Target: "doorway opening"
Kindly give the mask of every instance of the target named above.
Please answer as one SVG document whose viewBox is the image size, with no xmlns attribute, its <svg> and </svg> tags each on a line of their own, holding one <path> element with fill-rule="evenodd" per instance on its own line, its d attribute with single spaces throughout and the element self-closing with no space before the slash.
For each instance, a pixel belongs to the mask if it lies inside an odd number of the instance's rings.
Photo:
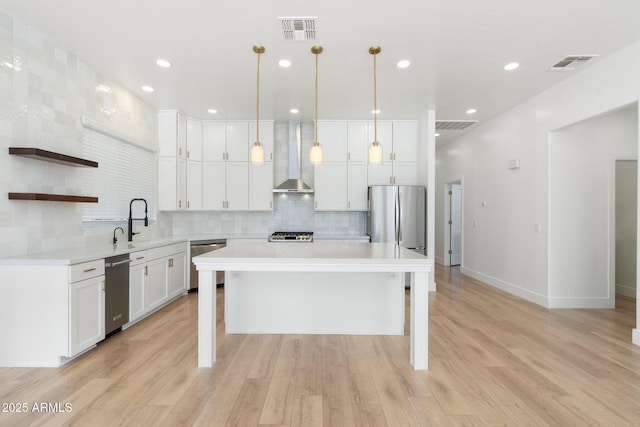
<svg viewBox="0 0 640 427">
<path fill-rule="evenodd" d="M 445 266 L 458 266 L 462 265 L 463 220 L 463 208 L 462 197 L 463 191 L 462 178 L 445 184 L 444 195 L 445 199 L 443 204 L 444 208 L 444 251 L 443 258 Z"/>
<path fill-rule="evenodd" d="M 637 230 L 637 160 L 615 160 L 615 167 L 615 269 L 616 306 L 625 299 L 635 299 L 637 290 L 636 276 Z"/>
</svg>

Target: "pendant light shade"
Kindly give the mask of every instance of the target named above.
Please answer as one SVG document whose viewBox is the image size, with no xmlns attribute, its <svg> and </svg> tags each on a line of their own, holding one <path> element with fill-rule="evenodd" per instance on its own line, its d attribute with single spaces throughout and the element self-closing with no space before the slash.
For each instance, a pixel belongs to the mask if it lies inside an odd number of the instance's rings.
<svg viewBox="0 0 640 427">
<path fill-rule="evenodd" d="M 376 80 L 377 76 L 376 61 L 376 55 L 381 52 L 381 48 L 378 46 L 369 47 L 369 53 L 373 55 L 373 66 L 374 100 L 374 107 L 373 111 L 374 117 L 374 136 L 373 141 L 369 148 L 368 160 L 370 164 L 381 164 L 383 159 L 383 153 L 381 144 L 377 140 L 377 116 L 378 112 L 377 105 L 377 87 Z"/>
<path fill-rule="evenodd" d="M 322 163 L 323 159 L 323 151 L 321 146 L 318 141 L 317 130 L 318 122 L 317 118 L 318 102 L 318 56 L 324 49 L 320 46 L 312 46 L 311 51 L 315 56 L 315 97 L 314 130 L 314 140 L 313 145 L 310 151 L 310 163 L 314 165 Z"/>
<path fill-rule="evenodd" d="M 259 166 L 263 165 L 265 156 L 264 148 L 259 139 L 259 104 L 260 82 L 260 55 L 265 52 L 265 48 L 262 46 L 253 46 L 253 50 L 257 55 L 257 69 L 256 102 L 256 140 L 250 151 L 250 160 L 252 165 Z"/>
</svg>

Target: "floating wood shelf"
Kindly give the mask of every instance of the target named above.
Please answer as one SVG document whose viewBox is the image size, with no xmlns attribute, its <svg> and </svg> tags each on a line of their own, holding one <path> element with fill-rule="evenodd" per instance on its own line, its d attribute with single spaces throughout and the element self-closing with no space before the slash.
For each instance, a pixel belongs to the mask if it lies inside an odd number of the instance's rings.
<svg viewBox="0 0 640 427">
<path fill-rule="evenodd" d="M 93 161 L 71 156 L 53 152 L 37 148 L 9 147 L 9 154 L 45 161 L 57 163 L 71 166 L 82 167 L 98 167 L 98 162 Z"/>
<path fill-rule="evenodd" d="M 98 197 L 84 196 L 63 195 L 55 194 L 33 193 L 12 193 L 10 192 L 7 197 L 11 200 L 24 200 L 47 201 L 75 202 L 94 203 L 98 203 Z"/>
</svg>

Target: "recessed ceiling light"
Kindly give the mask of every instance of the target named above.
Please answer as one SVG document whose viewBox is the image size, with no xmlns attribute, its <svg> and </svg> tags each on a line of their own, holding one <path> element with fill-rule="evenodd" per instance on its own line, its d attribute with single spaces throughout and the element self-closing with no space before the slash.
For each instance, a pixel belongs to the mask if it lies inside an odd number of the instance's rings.
<svg viewBox="0 0 640 427">
<path fill-rule="evenodd" d="M 408 60 L 402 60 L 398 62 L 397 65 L 398 68 L 402 69 L 406 68 L 410 66 L 410 61 Z"/>
<path fill-rule="evenodd" d="M 294 114 L 298 114 L 299 112 L 299 110 L 295 108 L 291 108 L 293 109 L 290 109 L 290 113 Z"/>
<path fill-rule="evenodd" d="M 515 62 L 510 62 L 512 63 L 509 63 L 504 66 L 504 70 L 509 71 L 511 71 L 516 69 L 519 67 L 519 63 Z"/>
<path fill-rule="evenodd" d="M 370 113 L 375 114 L 377 115 L 381 113 L 381 110 L 377 109 L 375 110 L 370 111 L 372 112 Z"/>
<path fill-rule="evenodd" d="M 285 59 L 281 59 L 280 61 L 279 59 L 278 65 L 283 68 L 289 68 L 292 64 L 290 60 Z"/>
<path fill-rule="evenodd" d="M 441 135 L 439 133 L 435 133 L 436 138 L 437 137 Z"/>
<path fill-rule="evenodd" d="M 211 108 L 212 109 L 208 109 L 207 112 L 211 114 L 216 114 L 219 112 L 215 109 Z"/>
<path fill-rule="evenodd" d="M 474 114 L 478 111 L 475 109 L 469 109 L 465 112 L 468 114 Z"/>
<path fill-rule="evenodd" d="M 171 67 L 172 64 L 168 61 L 164 59 L 157 59 L 156 64 L 161 67 L 163 68 L 167 68 Z"/>
<path fill-rule="evenodd" d="M 147 85 L 143 86 L 142 85 L 141 89 L 146 92 L 150 93 L 154 92 L 154 88 L 149 86 L 145 86 Z"/>
</svg>

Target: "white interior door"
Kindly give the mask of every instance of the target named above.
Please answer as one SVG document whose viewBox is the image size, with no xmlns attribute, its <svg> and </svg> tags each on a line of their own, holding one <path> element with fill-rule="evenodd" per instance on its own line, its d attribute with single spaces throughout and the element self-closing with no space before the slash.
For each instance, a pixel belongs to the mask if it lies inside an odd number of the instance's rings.
<svg viewBox="0 0 640 427">
<path fill-rule="evenodd" d="M 451 183 L 450 200 L 450 240 L 450 265 L 460 265 L 462 256 L 461 254 L 462 248 L 462 197 L 461 199 L 462 188 L 460 184 L 456 183 Z"/>
</svg>

